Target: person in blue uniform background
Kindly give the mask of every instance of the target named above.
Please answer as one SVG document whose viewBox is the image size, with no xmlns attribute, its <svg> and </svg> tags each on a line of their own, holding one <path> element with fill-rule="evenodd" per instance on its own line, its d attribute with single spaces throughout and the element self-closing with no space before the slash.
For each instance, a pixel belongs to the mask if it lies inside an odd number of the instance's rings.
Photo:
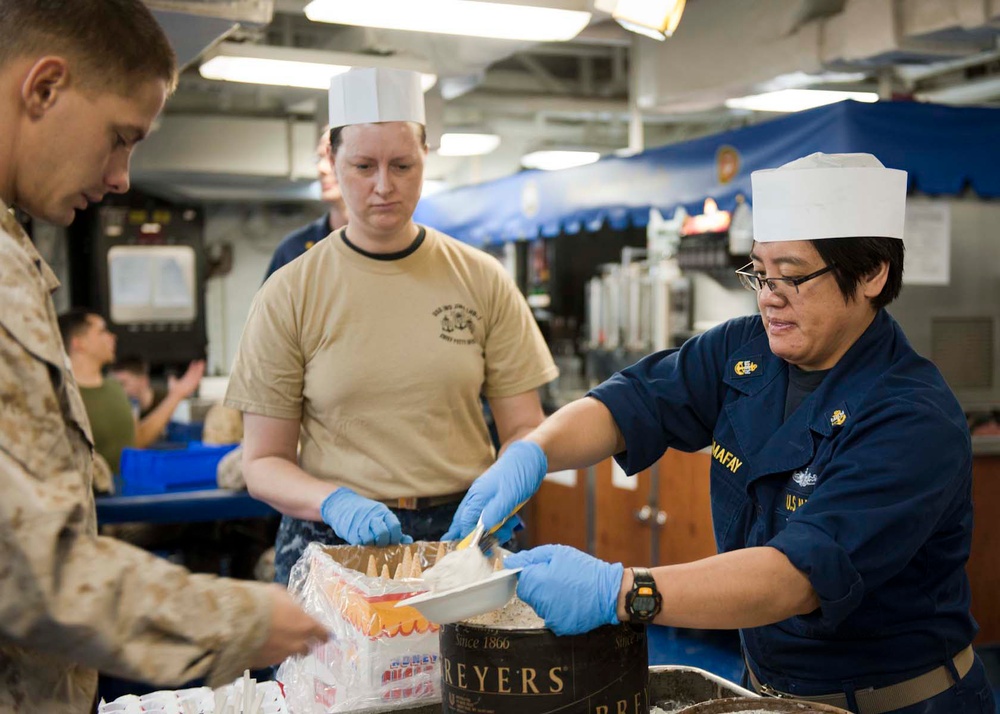
<svg viewBox="0 0 1000 714">
<path fill-rule="evenodd" d="M 331 233 L 347 224 L 346 210 L 341 191 L 332 166 L 329 153 L 330 146 L 329 127 L 324 127 L 320 135 L 316 151 L 321 198 L 329 207 L 328 212 L 314 221 L 296 230 L 284 237 L 275 250 L 265 276 L 265 280 L 278 269 L 303 254 Z"/>
<path fill-rule="evenodd" d="M 547 471 L 584 468 L 613 455 L 629 475 L 651 466 L 669 447 L 689 452 L 711 448 L 711 503 L 718 555 L 695 562 L 643 570 L 606 563 L 566 546 L 543 546 L 507 557 L 506 567 L 520 567 L 518 593 L 557 634 L 573 634 L 628 620 L 694 628 L 739 628 L 747 665 L 746 684 L 765 694 L 815 700 L 863 714 L 995 713 L 995 703 L 981 663 L 970 646 L 978 628 L 970 613 L 970 590 L 965 568 L 972 540 L 971 441 L 962 408 L 935 366 L 917 354 L 885 308 L 901 291 L 906 176 L 866 154 L 814 155 L 753 175 L 754 240 L 750 263 L 737 273 L 746 286 L 757 292 L 760 315 L 730 320 L 686 342 L 680 349 L 650 355 L 559 411 L 505 453 L 469 490 L 446 537 L 460 537 L 472 530 L 480 513 L 489 528 L 536 491 Z"/>
</svg>

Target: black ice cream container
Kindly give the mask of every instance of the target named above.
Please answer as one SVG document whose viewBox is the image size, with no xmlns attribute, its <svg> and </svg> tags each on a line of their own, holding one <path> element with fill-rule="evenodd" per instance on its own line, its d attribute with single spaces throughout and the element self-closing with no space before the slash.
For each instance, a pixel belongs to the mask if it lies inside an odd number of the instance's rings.
<svg viewBox="0 0 1000 714">
<path fill-rule="evenodd" d="M 442 625 L 440 632 L 443 712 L 447 714 L 617 714 L 646 714 L 648 710 L 648 653 L 645 627 L 631 624 L 607 625 L 581 635 L 559 637 L 547 629 L 509 629 L 461 623 Z"/>
</svg>

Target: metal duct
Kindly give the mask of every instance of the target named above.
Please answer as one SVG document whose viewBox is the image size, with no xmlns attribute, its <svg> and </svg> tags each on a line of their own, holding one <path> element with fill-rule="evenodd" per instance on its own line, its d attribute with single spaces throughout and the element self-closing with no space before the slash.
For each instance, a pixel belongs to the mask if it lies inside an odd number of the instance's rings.
<svg viewBox="0 0 1000 714">
<path fill-rule="evenodd" d="M 190 64 L 208 48 L 229 35 L 232 31 L 241 26 L 266 26 L 271 22 L 274 9 L 272 0 L 144 0 L 164 29 L 177 55 L 179 67 L 183 68 Z"/>
</svg>

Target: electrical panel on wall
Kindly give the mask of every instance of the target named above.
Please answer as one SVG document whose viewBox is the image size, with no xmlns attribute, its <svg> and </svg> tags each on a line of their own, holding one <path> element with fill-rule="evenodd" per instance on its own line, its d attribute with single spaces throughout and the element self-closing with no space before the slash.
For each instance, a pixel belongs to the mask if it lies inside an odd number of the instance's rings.
<svg viewBox="0 0 1000 714">
<path fill-rule="evenodd" d="M 203 214 L 201 208 L 175 205 L 131 195 L 115 201 L 108 201 L 84 214 L 74 227 L 70 248 L 73 254 L 71 278 L 74 304 L 89 307 L 101 313 L 118 339 L 118 358 L 139 357 L 154 366 L 180 364 L 203 356 L 207 344 L 204 301 L 206 266 L 203 238 Z"/>
</svg>

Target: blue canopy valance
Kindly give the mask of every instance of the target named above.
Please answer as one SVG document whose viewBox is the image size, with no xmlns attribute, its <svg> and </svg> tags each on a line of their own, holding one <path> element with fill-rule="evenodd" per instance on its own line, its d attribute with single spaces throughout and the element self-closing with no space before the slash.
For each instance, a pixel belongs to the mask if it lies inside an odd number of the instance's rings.
<svg viewBox="0 0 1000 714">
<path fill-rule="evenodd" d="M 839 153 L 866 152 L 876 155 L 886 166 L 908 171 L 910 189 L 933 195 L 957 195 L 970 186 L 980 197 L 1000 197 L 1000 109 L 951 107 L 909 102 L 881 102 L 869 104 L 846 101 L 732 131 L 649 150 L 627 158 L 610 157 L 583 167 L 552 172 L 526 171 L 502 179 L 443 192 L 420 201 L 415 216 L 416 221 L 436 228 L 473 245 L 598 230 L 606 223 L 615 228 L 645 225 L 653 206 L 669 217 L 679 205 L 692 214 L 700 213 L 703 201 L 711 196 L 723 210 L 732 210 L 739 194 L 750 200 L 750 172 L 763 168 L 772 168 L 813 152 Z"/>
</svg>

